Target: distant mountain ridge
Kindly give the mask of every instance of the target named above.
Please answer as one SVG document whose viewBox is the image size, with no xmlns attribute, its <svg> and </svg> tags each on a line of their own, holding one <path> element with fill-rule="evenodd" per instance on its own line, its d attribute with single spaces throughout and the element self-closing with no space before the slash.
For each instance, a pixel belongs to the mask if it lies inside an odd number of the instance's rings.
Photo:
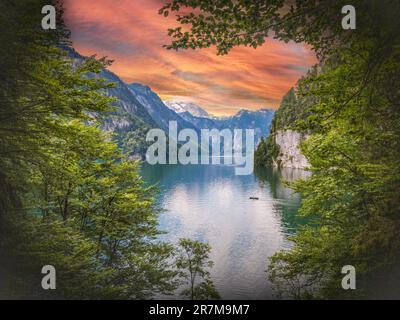
<svg viewBox="0 0 400 320">
<path fill-rule="evenodd" d="M 103 78 L 116 85 L 112 88 L 104 89 L 105 95 L 117 98 L 113 104 L 115 111 L 94 115 L 102 120 L 102 129 L 113 132 L 115 136 L 116 141 L 121 148 L 131 155 L 137 157 L 143 157 L 149 144 L 146 140 L 146 133 L 152 128 L 158 128 L 157 124 L 143 105 L 130 90 L 127 84 L 116 75 L 110 71 L 104 68 L 99 74 L 88 74 L 89 77 Z M 70 47 L 64 47 L 68 55 L 73 61 L 74 64 L 82 63 L 87 57 L 82 56 L 74 49 Z"/>
<path fill-rule="evenodd" d="M 176 121 L 178 125 L 178 130 L 186 128 L 197 130 L 197 127 L 192 124 L 193 123 L 187 121 L 174 111 L 167 107 L 160 98 L 155 92 L 151 90 L 149 86 L 136 83 L 131 84 L 127 85 L 130 91 L 139 102 L 143 105 L 146 110 L 150 115 L 159 128 L 163 129 L 166 132 L 168 132 L 169 122 L 172 121 Z"/>
<path fill-rule="evenodd" d="M 194 116 L 199 117 L 207 118 L 211 116 L 202 108 L 196 104 L 188 102 L 177 101 L 175 100 L 171 100 L 169 101 L 163 101 L 166 106 L 170 109 L 174 111 L 179 114 L 182 113 L 188 112 Z"/>
<path fill-rule="evenodd" d="M 233 116 L 217 117 L 212 116 L 199 106 L 193 103 L 189 103 L 176 101 L 164 101 L 164 104 L 172 110 L 176 111 L 181 117 L 192 124 L 200 130 L 203 129 L 213 129 L 213 128 L 221 130 L 227 128 L 232 130 L 237 129 L 254 129 L 255 133 L 255 138 L 256 144 L 264 137 L 268 136 L 275 111 L 271 109 L 262 109 L 254 111 L 243 109 L 234 115 Z"/>
<path fill-rule="evenodd" d="M 143 157 L 150 143 L 146 141 L 146 133 L 153 128 L 159 128 L 165 131 L 168 136 L 169 121 L 177 121 L 179 131 L 186 128 L 192 129 L 199 133 L 201 129 L 217 129 L 221 130 L 227 128 L 232 130 L 237 129 L 254 129 L 256 144 L 264 137 L 268 136 L 275 110 L 263 109 L 255 111 L 241 110 L 235 115 L 227 117 L 214 117 L 198 105 L 188 102 L 171 101 L 163 102 L 160 98 L 149 86 L 138 83 L 127 84 L 116 75 L 107 69 L 103 69 L 100 74 L 91 74 L 90 77 L 100 77 L 115 83 L 115 87 L 104 90 L 106 95 L 116 98 L 115 106 L 116 110 L 99 116 L 103 119 L 103 129 L 114 132 L 118 145 L 131 155 Z M 77 63 L 86 59 L 72 48 L 65 48 L 69 56 Z"/>
<path fill-rule="evenodd" d="M 224 118 L 220 120 L 216 120 L 221 128 L 238 129 L 254 129 L 255 138 L 256 146 L 262 137 L 263 138 L 267 137 L 270 131 L 272 121 L 274 117 L 275 111 L 271 109 L 262 109 L 254 111 L 241 109 L 237 114 L 230 117 Z"/>
</svg>

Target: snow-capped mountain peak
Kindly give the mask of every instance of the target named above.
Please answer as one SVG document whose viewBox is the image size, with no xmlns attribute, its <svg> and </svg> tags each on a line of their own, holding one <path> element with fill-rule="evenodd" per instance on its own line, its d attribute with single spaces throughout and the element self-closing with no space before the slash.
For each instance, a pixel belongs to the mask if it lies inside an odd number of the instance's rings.
<svg viewBox="0 0 400 320">
<path fill-rule="evenodd" d="M 175 101 L 171 100 L 172 101 L 163 101 L 166 106 L 172 110 L 178 113 L 181 113 L 188 112 L 194 116 L 199 117 L 205 118 L 209 118 L 210 116 L 206 111 L 199 106 L 193 103 L 179 101 Z"/>
</svg>

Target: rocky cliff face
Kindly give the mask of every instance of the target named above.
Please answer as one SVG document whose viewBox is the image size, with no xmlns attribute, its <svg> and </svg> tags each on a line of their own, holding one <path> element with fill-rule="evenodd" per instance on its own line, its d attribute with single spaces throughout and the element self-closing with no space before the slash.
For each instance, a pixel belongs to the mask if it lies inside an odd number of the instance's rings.
<svg viewBox="0 0 400 320">
<path fill-rule="evenodd" d="M 273 160 L 274 164 L 280 167 L 293 168 L 304 169 L 309 166 L 307 159 L 301 152 L 299 146 L 301 142 L 308 138 L 306 135 L 296 131 L 290 130 L 278 130 L 275 135 L 275 142 L 279 147 L 280 150 L 277 158 Z"/>
<path fill-rule="evenodd" d="M 272 123 L 270 133 L 266 140 L 261 140 L 255 153 L 255 164 L 259 166 L 276 166 L 282 168 L 307 169 L 310 166 L 305 156 L 301 153 L 300 146 L 303 141 L 307 139 L 309 133 L 296 131 L 296 123 L 300 120 L 308 118 L 307 109 L 314 102 L 304 100 L 303 97 L 298 97 L 295 88 L 291 88 L 283 97 L 279 108 L 276 112 Z"/>
</svg>

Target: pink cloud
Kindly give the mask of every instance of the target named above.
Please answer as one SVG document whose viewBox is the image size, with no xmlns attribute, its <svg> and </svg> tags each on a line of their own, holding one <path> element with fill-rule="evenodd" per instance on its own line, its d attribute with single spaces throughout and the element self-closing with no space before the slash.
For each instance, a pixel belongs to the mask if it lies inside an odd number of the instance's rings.
<svg viewBox="0 0 400 320">
<path fill-rule="evenodd" d="M 209 112 L 217 114 L 231 114 L 243 108 L 254 109 L 268 107 L 277 108 L 281 97 L 288 91 L 316 60 L 312 52 L 302 45 L 268 39 L 265 45 L 255 50 L 251 48 L 234 48 L 228 56 L 216 56 L 214 48 L 192 51 L 169 51 L 161 47 L 169 42 L 166 30 L 175 24 L 173 18 L 164 18 L 158 14 L 158 9 L 164 4 L 163 0 L 99 0 L 95 1 L 85 0 L 65 0 L 66 22 L 72 33 L 73 46 L 83 55 L 97 54 L 115 60 L 110 69 L 127 82 L 139 82 L 150 86 L 164 99 L 178 98 L 200 104 Z"/>
</svg>

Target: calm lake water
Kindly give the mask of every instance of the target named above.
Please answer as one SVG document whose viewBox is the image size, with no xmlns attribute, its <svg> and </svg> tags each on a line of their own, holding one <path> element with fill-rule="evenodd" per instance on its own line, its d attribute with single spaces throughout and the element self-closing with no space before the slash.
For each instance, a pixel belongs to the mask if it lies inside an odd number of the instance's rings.
<svg viewBox="0 0 400 320">
<path fill-rule="evenodd" d="M 145 181 L 150 184 L 158 184 L 160 189 L 159 202 L 165 210 L 159 217 L 160 228 L 168 232 L 162 239 L 175 243 L 180 238 L 190 238 L 210 243 L 212 248 L 211 257 L 215 264 L 211 271 L 214 282 L 223 299 L 273 299 L 272 291 L 265 272 L 268 262 L 268 258 L 280 249 L 289 249 L 291 244 L 287 237 L 294 233 L 302 222 L 296 215 L 299 206 L 300 196 L 284 186 L 283 181 L 296 179 L 307 175 L 306 171 L 291 169 L 262 169 L 249 176 L 235 176 L 234 166 L 214 165 L 153 165 L 143 164 L 141 173 Z M 249 200 L 252 196 L 260 198 L 258 200 Z"/>
</svg>

